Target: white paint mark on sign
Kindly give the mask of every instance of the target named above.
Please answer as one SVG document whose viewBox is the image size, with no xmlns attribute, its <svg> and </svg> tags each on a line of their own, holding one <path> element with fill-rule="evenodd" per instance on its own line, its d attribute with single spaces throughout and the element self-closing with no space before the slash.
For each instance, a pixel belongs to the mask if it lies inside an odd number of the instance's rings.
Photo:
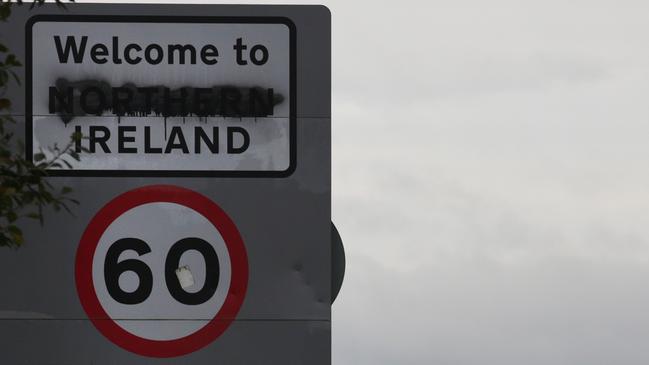
<svg viewBox="0 0 649 365">
<path fill-rule="evenodd" d="M 194 285 L 194 279 L 192 274 L 189 268 L 189 266 L 185 265 L 186 266 L 179 267 L 175 272 L 181 286 L 184 289 L 191 287 Z"/>
</svg>

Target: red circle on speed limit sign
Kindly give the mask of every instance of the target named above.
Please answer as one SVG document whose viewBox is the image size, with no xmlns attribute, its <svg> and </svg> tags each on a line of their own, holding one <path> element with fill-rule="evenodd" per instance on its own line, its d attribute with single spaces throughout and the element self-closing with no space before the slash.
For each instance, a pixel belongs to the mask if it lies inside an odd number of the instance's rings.
<svg viewBox="0 0 649 365">
<path fill-rule="evenodd" d="M 82 306 L 95 327 L 113 343 L 131 352 L 150 357 L 176 357 L 196 351 L 211 343 L 227 329 L 237 315 L 245 297 L 248 280 L 248 263 L 244 243 L 233 221 L 216 203 L 195 191 L 172 185 L 154 185 L 135 189 L 122 194 L 110 201 L 93 217 L 83 234 L 77 251 L 75 273 L 77 290 Z"/>
</svg>

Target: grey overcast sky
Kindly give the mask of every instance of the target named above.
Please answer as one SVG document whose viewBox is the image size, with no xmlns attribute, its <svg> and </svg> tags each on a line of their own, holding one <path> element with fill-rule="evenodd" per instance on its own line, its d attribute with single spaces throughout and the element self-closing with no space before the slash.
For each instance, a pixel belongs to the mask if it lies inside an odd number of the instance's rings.
<svg viewBox="0 0 649 365">
<path fill-rule="evenodd" d="M 446 364 L 478 365 L 649 364 L 649 309 L 649 74 L 649 2 L 616 0 L 508 1 L 501 0 L 407 1 L 326 1 L 333 15 L 333 217 L 345 240 L 349 267 L 341 295 L 333 308 L 333 363 L 337 365 Z"/>
</svg>

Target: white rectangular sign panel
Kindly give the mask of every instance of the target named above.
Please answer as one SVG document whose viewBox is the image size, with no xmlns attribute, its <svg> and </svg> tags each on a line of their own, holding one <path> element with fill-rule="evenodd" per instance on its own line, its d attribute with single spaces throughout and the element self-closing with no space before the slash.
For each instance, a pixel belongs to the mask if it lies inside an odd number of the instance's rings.
<svg viewBox="0 0 649 365">
<path fill-rule="evenodd" d="M 29 158 L 51 157 L 55 145 L 61 147 L 70 143 L 72 134 L 83 135 L 72 147 L 80 153 L 80 160 L 68 159 L 70 166 L 52 167 L 54 175 L 113 176 L 237 176 L 267 177 L 290 175 L 295 167 L 295 73 L 294 26 L 286 18 L 151 17 L 129 16 L 35 16 L 27 27 L 27 153 Z"/>
</svg>

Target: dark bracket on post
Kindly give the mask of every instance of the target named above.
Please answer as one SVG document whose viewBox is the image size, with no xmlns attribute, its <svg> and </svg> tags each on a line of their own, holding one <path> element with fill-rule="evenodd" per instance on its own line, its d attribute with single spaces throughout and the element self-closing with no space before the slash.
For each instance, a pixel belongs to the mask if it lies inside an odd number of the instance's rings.
<svg viewBox="0 0 649 365">
<path fill-rule="evenodd" d="M 346 264 L 345 253 L 341 236 L 332 221 L 331 226 L 331 304 L 333 304 L 339 293 L 344 279 Z"/>
</svg>

